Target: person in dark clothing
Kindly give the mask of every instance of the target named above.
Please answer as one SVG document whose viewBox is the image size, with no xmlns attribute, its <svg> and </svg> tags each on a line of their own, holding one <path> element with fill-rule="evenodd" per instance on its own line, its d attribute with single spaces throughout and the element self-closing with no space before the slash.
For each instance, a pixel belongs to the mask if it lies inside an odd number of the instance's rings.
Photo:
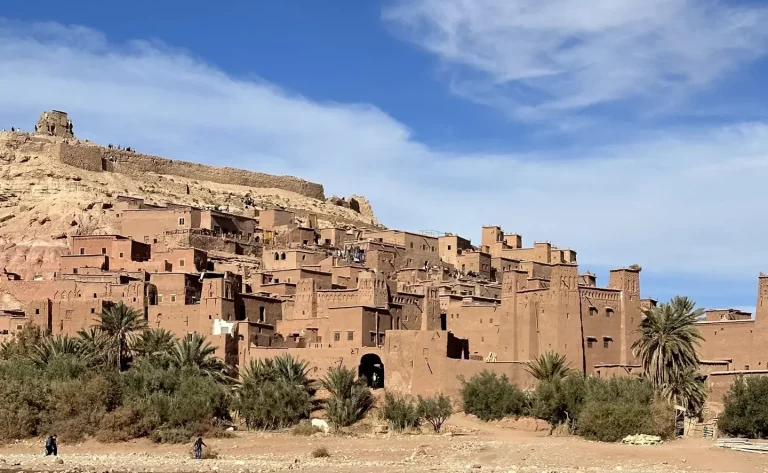
<svg viewBox="0 0 768 473">
<path fill-rule="evenodd" d="M 202 448 L 206 446 L 207 446 L 203 441 L 201 437 L 199 437 L 195 442 L 193 447 L 194 449 L 194 455 L 195 459 L 202 459 Z"/>
<path fill-rule="evenodd" d="M 45 448 L 46 456 L 52 455 L 57 457 L 57 442 L 56 435 L 50 435 L 46 440 L 45 444 Z"/>
</svg>

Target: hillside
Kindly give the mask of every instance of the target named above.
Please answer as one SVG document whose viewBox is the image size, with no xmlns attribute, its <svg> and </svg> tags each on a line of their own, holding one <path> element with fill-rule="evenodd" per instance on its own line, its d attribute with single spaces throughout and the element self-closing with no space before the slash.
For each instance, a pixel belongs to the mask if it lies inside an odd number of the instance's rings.
<svg viewBox="0 0 768 473">
<path fill-rule="evenodd" d="M 115 232 L 112 206 L 117 196 L 124 195 L 144 198 L 148 203 L 161 205 L 170 202 L 205 207 L 219 207 L 233 213 L 253 216 L 254 208 L 246 209 L 244 201 L 248 194 L 255 209 L 282 207 L 293 210 L 305 222 L 310 213 L 317 214 L 319 227 L 338 225 L 343 226 L 370 227 L 378 224 L 370 206 L 364 198 L 355 195 L 352 199 L 325 198 L 322 186 L 289 176 L 273 176 L 228 168 L 220 168 L 142 155 L 134 152 L 103 147 L 71 138 L 14 132 L 0 132 L 0 269 L 21 274 L 25 279 L 58 266 L 58 258 L 66 249 L 68 235 L 89 233 L 106 234 Z M 92 159 L 105 164 L 101 169 L 94 167 Z"/>
</svg>

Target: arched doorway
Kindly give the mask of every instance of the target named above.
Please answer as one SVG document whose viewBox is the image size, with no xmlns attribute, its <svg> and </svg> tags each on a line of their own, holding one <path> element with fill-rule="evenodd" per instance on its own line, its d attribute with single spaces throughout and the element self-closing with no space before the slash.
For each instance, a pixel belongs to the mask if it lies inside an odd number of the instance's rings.
<svg viewBox="0 0 768 473">
<path fill-rule="evenodd" d="M 384 388 L 384 366 L 379 356 L 375 354 L 365 354 L 361 359 L 358 374 L 360 378 L 365 378 L 368 386 L 373 389 Z"/>
</svg>

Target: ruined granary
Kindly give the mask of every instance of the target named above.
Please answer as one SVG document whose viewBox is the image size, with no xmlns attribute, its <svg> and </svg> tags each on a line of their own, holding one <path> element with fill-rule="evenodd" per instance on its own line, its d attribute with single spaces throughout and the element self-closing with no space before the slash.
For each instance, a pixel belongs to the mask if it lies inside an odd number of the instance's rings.
<svg viewBox="0 0 768 473">
<path fill-rule="evenodd" d="M 644 310 L 656 302 L 641 298 L 639 267 L 613 269 L 605 287 L 598 287 L 595 275 L 579 271 L 576 252 L 539 241 L 526 248 L 521 235 L 505 233 L 499 226 L 483 226 L 479 246 L 456 234 L 437 235 L 387 229 L 376 225 L 319 225 L 316 215 L 301 216 L 286 208 L 256 209 L 249 205 L 237 212 L 178 203 L 150 204 L 144 198 L 118 195 L 102 205 L 115 215 L 111 234 L 74 234 L 67 236 L 68 247 L 53 270 L 25 278 L 24 273 L 4 270 L 0 279 L 0 340 L 10 338 L 28 322 L 55 334 L 74 334 L 93 325 L 103 309 L 120 300 L 143 313 L 150 327 L 167 329 L 179 337 L 191 332 L 204 333 L 222 358 L 235 366 L 287 352 L 308 362 L 318 377 L 333 364 L 353 367 L 372 384 L 418 394 L 455 393 L 460 385 L 458 378 L 489 370 L 506 375 L 524 387 L 532 386 L 525 363 L 550 350 L 566 355 L 573 368 L 594 376 L 626 375 L 640 370 L 631 348 Z M 768 305 L 768 276 L 760 276 L 757 317 L 733 310 L 710 311 L 698 325 L 706 339 L 701 351 L 713 394 L 721 395 L 736 373 L 768 373 Z M 144 167 L 175 172 L 182 164 L 161 158 L 139 157 L 95 145 L 62 140 L 58 157 L 62 164 L 97 173 L 122 171 L 130 174 Z M 42 116 L 37 132 L 58 135 L 62 116 Z M 286 178 L 277 182 L 306 193 L 323 193 L 308 182 Z M 260 175 L 234 174 L 254 186 Z"/>
</svg>

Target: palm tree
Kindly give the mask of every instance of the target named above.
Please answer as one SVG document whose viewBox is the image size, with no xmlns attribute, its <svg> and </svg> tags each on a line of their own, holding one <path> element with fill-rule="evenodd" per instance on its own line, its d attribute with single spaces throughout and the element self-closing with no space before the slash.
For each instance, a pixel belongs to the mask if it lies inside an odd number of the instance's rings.
<svg viewBox="0 0 768 473">
<path fill-rule="evenodd" d="M 29 358 L 34 363 L 39 366 L 43 366 L 47 365 L 56 358 L 69 356 L 75 358 L 80 358 L 87 364 L 94 360 L 95 355 L 86 348 L 77 338 L 73 338 L 66 335 L 58 335 L 55 337 L 47 337 L 43 339 L 36 345 L 33 348 Z"/>
<path fill-rule="evenodd" d="M 310 388 L 314 382 L 309 377 L 309 363 L 305 360 L 298 360 L 289 354 L 283 354 L 274 358 L 273 365 L 278 379 L 285 380 L 291 384 L 303 387 L 309 391 L 314 391 Z"/>
<path fill-rule="evenodd" d="M 146 321 L 141 312 L 126 305 L 121 301 L 106 309 L 101 315 L 99 328 L 107 333 L 110 338 L 116 354 L 116 364 L 119 372 L 123 367 L 125 359 L 129 356 L 129 344 L 133 337 L 134 332 L 144 330 L 147 326 Z"/>
<path fill-rule="evenodd" d="M 183 339 L 177 341 L 174 348 L 171 352 L 170 361 L 172 365 L 180 369 L 184 369 L 193 370 L 205 376 L 208 376 L 222 382 L 231 380 L 226 373 L 227 367 L 223 360 L 213 355 L 216 348 L 206 341 L 204 336 L 197 333 L 187 334 Z"/>
<path fill-rule="evenodd" d="M 326 414 L 336 430 L 341 427 L 351 425 L 361 419 L 373 404 L 373 397 L 369 388 L 363 378 L 356 378 L 355 370 L 350 370 L 340 366 L 330 368 L 325 378 L 321 380 L 322 387 L 330 393 L 330 397 L 326 403 Z"/>
<path fill-rule="evenodd" d="M 565 377 L 572 371 L 569 367 L 569 363 L 564 355 L 551 351 L 549 351 L 528 362 L 526 367 L 526 371 L 539 381 L 553 381 Z"/>
<path fill-rule="evenodd" d="M 698 416 L 702 409 L 706 401 L 707 394 L 705 384 L 705 376 L 700 373 L 693 367 L 689 367 L 684 370 L 672 376 L 662 388 L 661 394 L 672 403 L 685 409 L 688 414 L 692 416 Z"/>
<path fill-rule="evenodd" d="M 695 309 L 695 303 L 686 297 L 676 296 L 670 302 L 644 311 L 645 317 L 642 321 L 639 330 L 639 338 L 633 343 L 632 348 L 640 359 L 647 377 L 657 389 L 661 389 L 689 369 L 698 369 L 699 361 L 696 349 L 703 338 L 694 324 L 703 315 L 703 309 Z"/>
<path fill-rule="evenodd" d="M 174 349 L 176 341 L 175 337 L 169 330 L 155 328 L 145 330 L 136 337 L 133 344 L 132 349 L 135 354 L 141 357 L 153 359 L 168 357 Z"/>
<path fill-rule="evenodd" d="M 88 329 L 82 329 L 77 332 L 80 344 L 82 345 L 83 349 L 92 353 L 96 356 L 102 357 L 108 360 L 113 360 L 115 355 L 114 350 L 109 335 L 100 328 L 98 327 L 92 327 Z"/>
</svg>

